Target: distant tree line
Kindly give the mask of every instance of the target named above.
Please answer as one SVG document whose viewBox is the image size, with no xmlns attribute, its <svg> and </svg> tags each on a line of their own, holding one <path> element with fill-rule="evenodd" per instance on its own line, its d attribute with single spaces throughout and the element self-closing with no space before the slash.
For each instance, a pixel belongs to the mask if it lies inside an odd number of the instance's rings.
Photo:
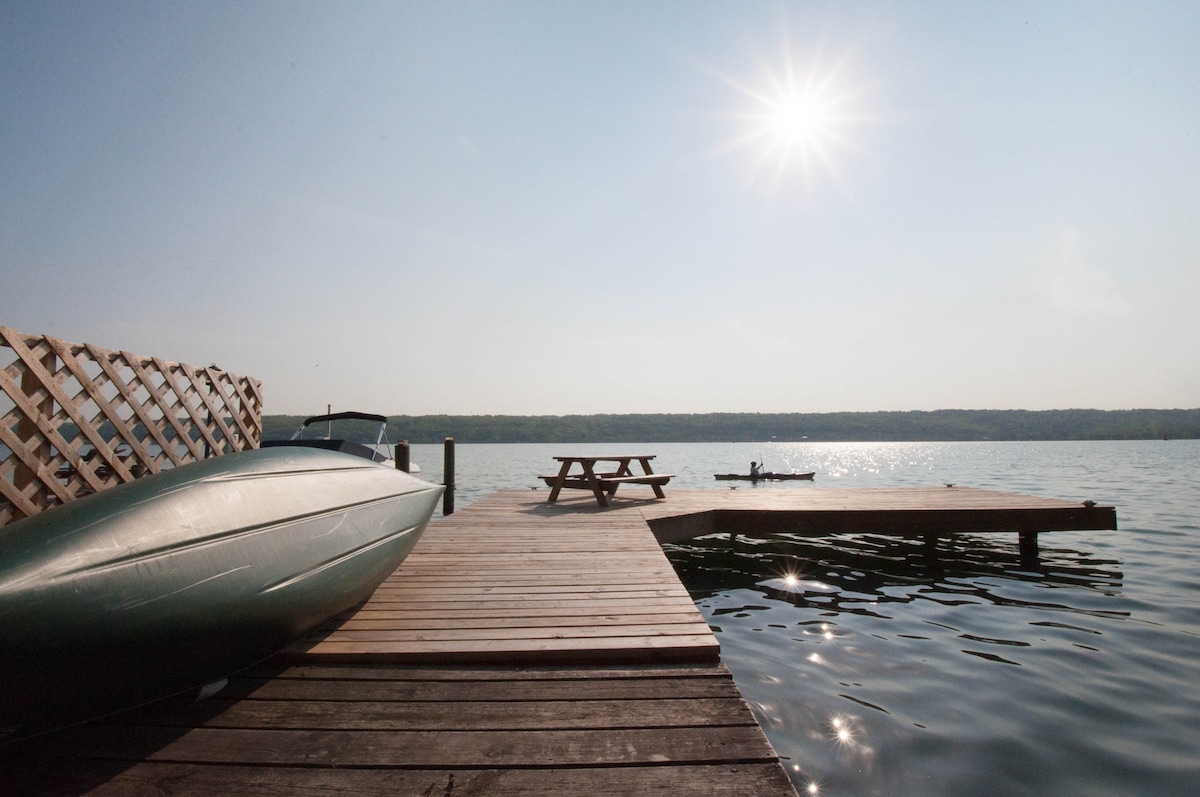
<svg viewBox="0 0 1200 797">
<path fill-rule="evenodd" d="M 415 444 L 440 443 L 448 436 L 460 443 L 559 443 L 812 441 L 819 442 L 1099 440 L 1200 438 L 1200 409 L 1174 409 L 1100 410 L 1070 409 L 1045 411 L 1005 410 L 950 410 L 891 412 L 650 414 L 612 414 L 547 416 L 465 415 L 389 416 L 388 435 L 390 441 L 406 440 Z M 303 416 L 263 416 L 263 439 L 287 438 L 302 424 Z"/>
</svg>

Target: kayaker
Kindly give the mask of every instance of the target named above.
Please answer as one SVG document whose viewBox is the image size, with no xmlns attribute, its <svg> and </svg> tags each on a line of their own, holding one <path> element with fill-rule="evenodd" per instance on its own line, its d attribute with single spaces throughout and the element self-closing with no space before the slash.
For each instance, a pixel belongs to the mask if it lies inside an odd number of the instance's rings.
<svg viewBox="0 0 1200 797">
<path fill-rule="evenodd" d="M 758 478 L 761 474 L 761 470 L 757 462 L 753 461 L 752 460 L 750 468 L 750 474 L 751 478 Z"/>
</svg>

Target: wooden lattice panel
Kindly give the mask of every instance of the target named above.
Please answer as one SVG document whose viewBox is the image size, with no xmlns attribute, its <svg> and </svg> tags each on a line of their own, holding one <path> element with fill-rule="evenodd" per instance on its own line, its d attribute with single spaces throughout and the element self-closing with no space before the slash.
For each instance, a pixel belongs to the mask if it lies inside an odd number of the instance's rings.
<svg viewBox="0 0 1200 797">
<path fill-rule="evenodd" d="M 0 325 L 0 525 L 143 475 L 211 456 L 258 447 L 261 434 L 262 385 L 253 378 L 233 375 L 214 367 L 198 367 L 46 337 L 30 336 Z"/>
</svg>

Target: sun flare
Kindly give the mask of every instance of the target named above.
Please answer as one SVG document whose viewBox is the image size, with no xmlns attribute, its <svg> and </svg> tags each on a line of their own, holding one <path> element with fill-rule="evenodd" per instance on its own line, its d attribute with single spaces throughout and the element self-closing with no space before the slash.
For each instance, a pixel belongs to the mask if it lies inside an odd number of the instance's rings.
<svg viewBox="0 0 1200 797">
<path fill-rule="evenodd" d="M 847 134 L 855 118 L 847 112 L 849 94 L 835 90 L 833 75 L 807 75 L 803 80 L 796 75 L 794 68 L 787 68 L 783 76 L 769 75 L 767 90 L 742 89 L 743 93 L 758 109 L 743 115 L 745 129 L 735 146 L 747 145 L 758 152 L 754 174 L 768 172 L 776 189 L 787 176 L 798 172 L 810 184 L 820 171 L 839 179 L 837 160 L 844 150 L 854 149 Z"/>
<path fill-rule="evenodd" d="M 748 156 L 747 184 L 766 185 L 772 199 L 796 182 L 810 195 L 828 178 L 849 195 L 845 173 L 850 156 L 863 153 L 858 141 L 861 123 L 870 119 L 863 104 L 869 89 L 857 65 L 857 48 L 850 46 L 839 55 L 832 53 L 824 40 L 804 46 L 792 40 L 786 21 L 782 26 L 782 50 L 775 59 L 756 51 L 750 69 L 739 75 L 713 70 L 706 70 L 737 93 L 731 96 L 736 105 L 723 116 L 733 123 L 731 138 L 713 150 L 717 153 L 745 152 Z"/>
</svg>

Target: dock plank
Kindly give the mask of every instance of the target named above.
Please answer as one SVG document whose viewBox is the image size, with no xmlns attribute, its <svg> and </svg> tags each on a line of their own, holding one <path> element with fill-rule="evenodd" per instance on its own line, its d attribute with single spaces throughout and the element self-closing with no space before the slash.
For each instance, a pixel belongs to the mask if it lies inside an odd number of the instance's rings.
<svg viewBox="0 0 1200 797">
<path fill-rule="evenodd" d="M 533 794 L 566 794 L 639 797 L 649 794 L 707 795 L 736 797 L 796 794 L 793 790 L 782 788 L 778 764 L 736 764 L 685 766 L 450 770 L 390 769 L 322 769 L 148 762 L 135 764 L 110 777 L 103 765 L 81 766 L 60 775 L 54 789 L 43 794 L 75 795 L 85 792 L 96 797 L 139 795 L 160 797 L 167 783 L 173 797 L 224 797 L 230 793 L 255 797 L 328 797 L 332 795 L 441 795 L 460 794 L 522 797 Z"/>
<path fill-rule="evenodd" d="M 597 729 L 625 727 L 632 715 L 659 728 L 688 727 L 699 724 L 729 726 L 752 724 L 741 698 L 735 692 L 731 697 L 707 699 L 646 699 L 546 701 L 526 702 L 519 700 L 500 702 L 458 700 L 441 702 L 377 701 L 362 704 L 335 700 L 315 700 L 297 705 L 294 698 L 271 700 L 256 699 L 227 704 L 219 714 L 200 723 L 202 727 L 214 728 L 231 727 L 267 729 L 375 730 L 444 731 L 457 729 L 461 723 L 455 718 L 463 714 L 472 714 L 474 731 Z"/>
<path fill-rule="evenodd" d="M 380 641 L 358 642 L 330 641 L 322 644 L 320 655 L 329 661 L 341 663 L 356 661 L 386 663 L 401 661 L 424 664 L 448 661 L 473 664 L 490 662 L 519 663 L 540 660 L 568 664 L 600 664 L 616 661 L 632 664 L 651 662 L 694 662 L 699 659 L 697 651 L 707 648 L 711 634 L 697 635 L 647 636 L 621 636 L 578 638 L 513 639 L 500 646 L 493 640 L 457 640 L 437 639 L 420 641 L 388 642 Z"/>
<path fill-rule="evenodd" d="M 687 733 L 666 734 L 659 728 L 628 728 L 531 730 L 486 734 L 470 731 L 382 731 L 354 729 L 304 730 L 197 727 L 178 737 L 173 729 L 144 726 L 111 735 L 91 750 L 89 757 L 113 759 L 140 758 L 147 761 L 339 768 L 396 767 L 396 761 L 420 761 L 426 768 L 512 768 L 536 762 L 558 766 L 622 766 L 709 763 L 745 763 L 773 758 L 774 752 L 760 732 L 738 732 L 746 727 L 689 727 Z"/>
<path fill-rule="evenodd" d="M 382 612 L 367 613 L 362 612 L 342 624 L 334 633 L 339 634 L 355 631 L 387 630 L 408 632 L 436 630 L 448 626 L 447 630 L 458 631 L 492 629 L 524 629 L 548 627 L 559 627 L 565 622 L 560 616 L 527 617 L 521 616 L 497 617 L 489 615 L 481 616 L 474 615 L 445 618 L 422 616 L 398 616 L 392 613 Z M 579 624 L 597 628 L 621 627 L 624 632 L 632 632 L 636 626 L 645 625 L 653 626 L 683 624 L 694 624 L 694 618 L 689 611 L 672 614 L 665 613 L 643 614 L 595 614 L 584 616 L 572 616 L 565 618 L 566 624 Z"/>
</svg>

